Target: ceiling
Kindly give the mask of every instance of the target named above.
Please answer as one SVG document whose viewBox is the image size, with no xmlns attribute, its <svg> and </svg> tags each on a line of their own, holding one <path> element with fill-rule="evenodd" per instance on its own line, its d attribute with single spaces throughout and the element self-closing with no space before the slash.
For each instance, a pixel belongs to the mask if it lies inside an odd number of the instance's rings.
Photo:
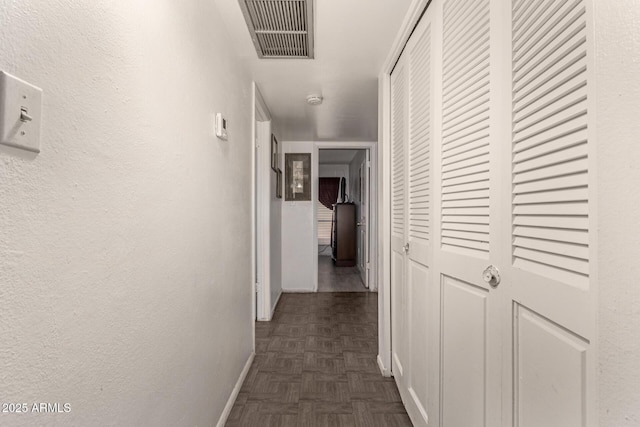
<svg viewBox="0 0 640 427">
<path fill-rule="evenodd" d="M 353 159 L 358 152 L 358 150 L 340 149 L 319 149 L 319 164 L 350 164 Z"/>
<path fill-rule="evenodd" d="M 315 0 L 314 10 L 315 28 L 315 59 L 258 59 L 241 10 L 237 0 L 215 0 L 225 22 L 235 49 L 247 64 L 273 116 L 280 141 L 377 141 L 377 97 L 378 93 L 377 78 L 410 4 L 410 0 Z M 308 106 L 305 100 L 308 95 L 320 93 L 325 98 L 321 106 Z"/>
</svg>

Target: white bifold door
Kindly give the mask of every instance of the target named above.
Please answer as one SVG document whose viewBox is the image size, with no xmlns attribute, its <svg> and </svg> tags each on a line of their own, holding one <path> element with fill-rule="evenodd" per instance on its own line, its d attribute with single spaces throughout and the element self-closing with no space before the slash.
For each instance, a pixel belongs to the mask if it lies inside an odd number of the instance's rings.
<svg viewBox="0 0 640 427">
<path fill-rule="evenodd" d="M 594 233 L 593 139 L 590 124 L 592 43 L 590 29 L 591 2 L 580 0 L 515 0 L 433 0 L 414 32 L 391 75 L 391 241 L 392 370 L 413 424 L 451 427 L 496 426 L 555 427 L 594 425 L 595 326 Z"/>
</svg>

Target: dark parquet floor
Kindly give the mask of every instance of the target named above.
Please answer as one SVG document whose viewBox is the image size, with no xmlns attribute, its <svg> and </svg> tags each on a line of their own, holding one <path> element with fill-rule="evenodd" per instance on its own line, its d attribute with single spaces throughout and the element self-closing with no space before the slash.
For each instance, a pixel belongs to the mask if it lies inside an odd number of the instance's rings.
<svg viewBox="0 0 640 427">
<path fill-rule="evenodd" d="M 257 426 L 261 427 L 290 426 L 355 426 L 359 427 L 392 426 L 412 426 L 393 379 L 382 377 L 376 363 L 377 349 L 377 293 L 349 293 L 283 294 L 271 322 L 257 322 L 256 327 L 256 356 L 227 422 L 226 426 Z"/>
</svg>

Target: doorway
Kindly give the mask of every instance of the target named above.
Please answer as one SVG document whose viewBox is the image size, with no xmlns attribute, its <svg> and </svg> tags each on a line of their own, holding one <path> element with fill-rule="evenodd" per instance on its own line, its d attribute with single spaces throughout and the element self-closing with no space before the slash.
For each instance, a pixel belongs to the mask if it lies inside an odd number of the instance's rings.
<svg viewBox="0 0 640 427">
<path fill-rule="evenodd" d="M 376 289 L 370 279 L 372 262 L 370 257 L 372 241 L 370 233 L 373 216 L 371 198 L 371 148 L 366 145 L 346 147 L 343 143 L 338 147 L 318 147 L 318 172 L 317 176 L 318 196 L 315 202 L 316 219 L 317 261 L 317 292 L 368 292 Z"/>
</svg>

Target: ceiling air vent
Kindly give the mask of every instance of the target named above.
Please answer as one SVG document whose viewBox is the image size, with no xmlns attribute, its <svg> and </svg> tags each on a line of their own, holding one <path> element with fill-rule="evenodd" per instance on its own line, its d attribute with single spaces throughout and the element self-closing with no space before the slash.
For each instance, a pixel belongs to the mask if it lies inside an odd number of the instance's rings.
<svg viewBox="0 0 640 427">
<path fill-rule="evenodd" d="M 313 0 L 239 0 L 243 13 L 251 34 L 259 58 L 313 58 Z"/>
</svg>

